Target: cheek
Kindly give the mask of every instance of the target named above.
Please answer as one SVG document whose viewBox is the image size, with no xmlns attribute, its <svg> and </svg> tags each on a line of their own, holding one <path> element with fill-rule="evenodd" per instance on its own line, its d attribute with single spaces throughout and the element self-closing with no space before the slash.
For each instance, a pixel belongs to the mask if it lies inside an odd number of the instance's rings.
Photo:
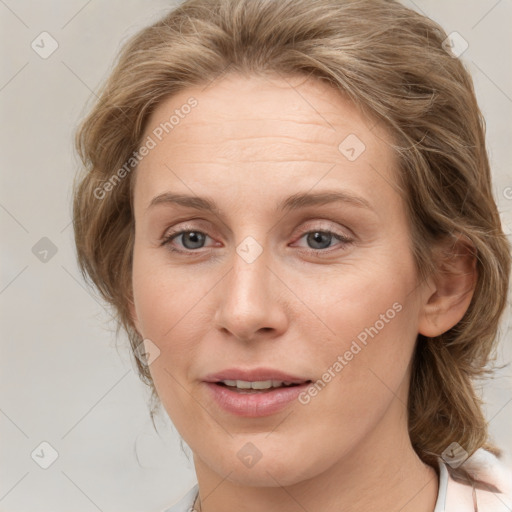
<svg viewBox="0 0 512 512">
<path fill-rule="evenodd" d="M 191 364 L 198 359 L 200 341 L 206 337 L 211 329 L 211 319 L 206 318 L 204 307 L 208 293 L 215 284 L 216 279 L 207 280 L 203 279 L 191 280 L 190 273 L 182 272 L 176 267 L 172 267 L 159 255 L 146 250 L 138 250 L 135 246 L 132 273 L 133 296 L 140 335 L 152 341 L 158 347 L 159 355 L 151 364 L 149 368 L 158 393 L 167 409 L 171 409 L 173 415 L 178 414 L 185 404 L 182 385 L 188 381 Z"/>
<path fill-rule="evenodd" d="M 417 335 L 418 307 L 414 300 L 414 290 L 416 275 L 412 259 L 398 261 L 383 257 L 360 267 L 354 266 L 325 280 L 322 287 L 305 287 L 304 302 L 317 312 L 321 322 L 314 320 L 304 326 L 304 342 L 310 344 L 315 340 L 314 352 L 309 350 L 309 354 L 314 356 L 317 368 L 321 372 L 318 396 L 311 397 L 310 404 L 315 403 L 320 408 L 330 403 L 337 412 L 336 416 L 342 423 L 350 416 L 351 421 L 338 426 L 343 429 L 350 423 L 354 434 L 354 422 L 363 428 L 371 415 L 379 415 L 389 404 L 396 394 L 401 396 L 406 390 L 405 382 Z M 308 353 L 306 345 L 303 352 Z"/>
<path fill-rule="evenodd" d="M 166 338 L 172 338 L 178 349 L 182 338 L 175 335 L 176 331 L 183 329 L 183 324 L 190 324 L 190 315 L 193 315 L 197 305 L 208 291 L 208 283 L 198 279 L 194 281 L 190 279 L 190 272 L 182 271 L 176 266 L 171 266 L 167 260 L 165 251 L 161 249 L 150 250 L 139 247 L 136 242 L 134 249 L 132 276 L 133 294 L 136 313 L 142 336 L 152 339 L 164 348 Z"/>
<path fill-rule="evenodd" d="M 314 315 L 305 315 L 310 329 L 318 332 L 316 339 L 324 338 L 321 346 L 328 352 L 348 350 L 353 340 L 358 340 L 363 347 L 372 340 L 378 341 L 383 353 L 398 344 L 390 341 L 399 338 L 410 339 L 415 327 L 414 320 L 418 312 L 414 302 L 416 279 L 415 267 L 412 258 L 396 258 L 383 252 L 370 254 L 369 250 L 366 256 L 333 269 L 311 282 L 311 276 L 295 276 L 294 290 Z M 399 254 L 408 254 L 405 249 Z"/>
<path fill-rule="evenodd" d="M 158 347 L 159 354 L 148 367 L 159 397 L 170 418 L 178 426 L 180 431 L 188 424 L 187 413 L 190 409 L 190 397 L 184 387 L 187 381 L 187 372 L 191 361 L 197 357 L 196 344 L 199 337 L 197 332 L 190 328 L 194 321 L 195 305 L 201 300 L 202 291 L 189 283 L 180 282 L 179 273 L 175 272 L 176 279 L 168 279 L 171 273 L 167 267 L 158 267 L 152 262 L 143 258 L 134 258 L 133 273 L 133 293 L 140 334 Z M 152 272 L 147 272 L 146 268 L 151 268 Z"/>
</svg>

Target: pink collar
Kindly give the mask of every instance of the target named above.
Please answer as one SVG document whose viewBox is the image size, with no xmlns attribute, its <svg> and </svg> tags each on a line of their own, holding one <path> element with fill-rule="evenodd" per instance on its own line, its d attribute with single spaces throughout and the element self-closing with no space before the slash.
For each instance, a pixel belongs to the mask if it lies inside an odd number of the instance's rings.
<svg viewBox="0 0 512 512">
<path fill-rule="evenodd" d="M 477 481 L 476 485 L 457 476 L 457 472 L 448 465 L 439 458 L 440 481 L 438 498 L 434 512 L 512 512 L 512 473 L 502 462 L 489 452 L 482 449 L 479 449 L 459 467 L 464 469 Z"/>
</svg>

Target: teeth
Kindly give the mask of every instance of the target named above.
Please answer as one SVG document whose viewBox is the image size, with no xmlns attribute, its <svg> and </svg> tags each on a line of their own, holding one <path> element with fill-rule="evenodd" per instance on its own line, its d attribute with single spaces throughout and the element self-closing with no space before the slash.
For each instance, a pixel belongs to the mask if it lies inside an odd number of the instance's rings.
<svg viewBox="0 0 512 512">
<path fill-rule="evenodd" d="M 288 386 L 294 383 L 290 381 L 267 380 L 265 381 L 257 381 L 227 380 L 220 381 L 226 385 L 226 386 L 235 387 L 239 389 L 255 389 L 260 390 L 273 388 L 284 386 L 282 385 Z"/>
</svg>

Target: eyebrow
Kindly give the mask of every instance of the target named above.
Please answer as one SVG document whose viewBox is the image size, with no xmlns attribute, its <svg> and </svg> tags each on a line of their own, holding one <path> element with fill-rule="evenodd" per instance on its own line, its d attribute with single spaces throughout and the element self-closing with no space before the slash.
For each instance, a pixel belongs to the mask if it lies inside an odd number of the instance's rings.
<svg viewBox="0 0 512 512">
<path fill-rule="evenodd" d="M 279 212 L 286 212 L 312 206 L 323 205 L 338 202 L 348 203 L 357 207 L 368 209 L 374 211 L 374 209 L 368 201 L 364 198 L 345 191 L 328 191 L 326 192 L 310 192 L 298 193 L 290 196 L 279 203 L 276 210 Z M 166 192 L 152 198 L 147 210 L 155 206 L 164 204 L 169 205 L 175 204 L 181 206 L 209 212 L 220 216 L 223 213 L 211 198 Z"/>
</svg>

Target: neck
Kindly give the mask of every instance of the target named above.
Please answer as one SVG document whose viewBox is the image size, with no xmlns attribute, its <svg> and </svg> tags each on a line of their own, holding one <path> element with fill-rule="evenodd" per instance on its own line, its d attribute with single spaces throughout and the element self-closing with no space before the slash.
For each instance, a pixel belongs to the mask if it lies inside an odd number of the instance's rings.
<svg viewBox="0 0 512 512">
<path fill-rule="evenodd" d="M 322 473 L 290 485 L 282 486 L 276 481 L 267 486 L 254 486 L 237 483 L 229 471 L 224 475 L 219 475 L 194 454 L 194 461 L 200 492 L 200 506 L 195 508 L 201 512 L 232 512 L 243 510 L 247 512 L 273 511 L 286 512 L 320 511 L 325 512 L 352 512 L 364 510 L 368 512 L 382 512 L 399 510 L 403 512 L 434 512 L 438 490 L 438 475 L 433 468 L 424 464 L 415 453 L 410 443 L 407 428 L 406 415 L 402 414 L 402 426 L 397 429 L 395 416 L 394 428 L 390 428 L 385 419 L 365 438 L 365 442 L 345 454 L 332 466 Z M 302 465 L 308 461 L 301 460 Z"/>
</svg>

